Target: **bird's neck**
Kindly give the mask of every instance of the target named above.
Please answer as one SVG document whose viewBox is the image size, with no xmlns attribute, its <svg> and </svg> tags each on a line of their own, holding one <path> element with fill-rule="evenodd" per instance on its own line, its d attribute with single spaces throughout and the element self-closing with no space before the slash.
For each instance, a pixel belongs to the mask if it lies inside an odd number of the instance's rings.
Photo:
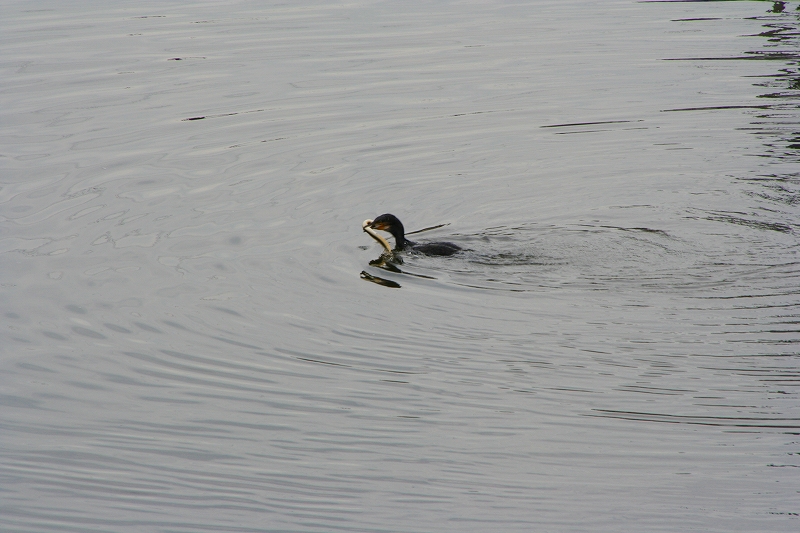
<svg viewBox="0 0 800 533">
<path fill-rule="evenodd" d="M 409 243 L 405 238 L 404 234 L 404 230 L 401 228 L 392 228 L 391 233 L 395 239 L 396 243 L 396 248 L 400 250 L 404 249 Z"/>
</svg>

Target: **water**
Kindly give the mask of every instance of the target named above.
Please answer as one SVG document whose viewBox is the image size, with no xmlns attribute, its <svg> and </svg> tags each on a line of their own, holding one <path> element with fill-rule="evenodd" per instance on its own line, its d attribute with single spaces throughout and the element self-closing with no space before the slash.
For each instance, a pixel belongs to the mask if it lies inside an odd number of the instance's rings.
<svg viewBox="0 0 800 533">
<path fill-rule="evenodd" d="M 798 251 L 798 5 L 760 2 L 436 2 L 286 3 L 240 2 L 66 3 L 4 2 L 2 22 L 0 245 L 3 331 L 0 383 L 1 530 L 6 531 L 797 531 L 800 455 Z M 370 264 L 381 250 L 361 229 L 361 222 L 385 212 L 397 214 L 410 230 L 448 223 L 414 238 L 453 241 L 469 250 L 450 259 L 409 255 L 393 270 Z M 389 281 L 390 287 L 365 281 L 360 273 Z"/>
</svg>

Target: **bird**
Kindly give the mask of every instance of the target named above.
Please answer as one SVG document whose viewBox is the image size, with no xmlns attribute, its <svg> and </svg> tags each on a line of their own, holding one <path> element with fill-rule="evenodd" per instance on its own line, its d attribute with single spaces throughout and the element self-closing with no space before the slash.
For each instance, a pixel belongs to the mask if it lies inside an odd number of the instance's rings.
<svg viewBox="0 0 800 533">
<path fill-rule="evenodd" d="M 362 226 L 364 230 L 371 234 L 377 240 L 389 251 L 388 245 L 385 240 L 370 230 L 379 230 L 389 232 L 395 239 L 395 247 L 394 251 L 404 251 L 406 250 L 432 256 L 450 256 L 455 254 L 462 250 L 462 248 L 453 243 L 445 242 L 415 243 L 405 238 L 405 231 L 402 222 L 394 215 L 386 213 L 379 216 L 373 220 L 366 220 Z"/>
</svg>

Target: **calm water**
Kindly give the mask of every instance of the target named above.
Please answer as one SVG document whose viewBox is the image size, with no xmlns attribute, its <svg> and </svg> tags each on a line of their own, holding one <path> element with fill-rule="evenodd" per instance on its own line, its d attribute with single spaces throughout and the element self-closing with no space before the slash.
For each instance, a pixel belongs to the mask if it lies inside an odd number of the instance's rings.
<svg viewBox="0 0 800 533">
<path fill-rule="evenodd" d="M 799 3 L 743 2 L 355 2 L 36 2 L 3 2 L 0 20 L 0 266 L 2 329 L 0 372 L 0 525 L 2 531 L 171 532 L 797 531 L 800 527 L 800 132 Z M 381 248 L 361 231 L 361 221 L 385 212 L 397 214 L 410 230 L 448 223 L 418 238 L 451 240 L 469 250 L 450 259 L 408 255 L 397 272 L 371 265 Z M 387 280 L 394 288 L 364 281 L 361 273 Z"/>
</svg>

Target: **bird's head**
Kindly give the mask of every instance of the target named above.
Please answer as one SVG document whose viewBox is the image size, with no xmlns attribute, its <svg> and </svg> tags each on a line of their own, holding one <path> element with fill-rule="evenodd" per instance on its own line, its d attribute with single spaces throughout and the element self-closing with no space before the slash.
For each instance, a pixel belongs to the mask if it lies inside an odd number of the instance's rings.
<svg viewBox="0 0 800 533">
<path fill-rule="evenodd" d="M 397 217 L 391 214 L 382 214 L 373 220 L 369 226 L 373 229 L 391 232 L 394 233 L 393 229 L 403 229 L 403 225 Z"/>
</svg>

